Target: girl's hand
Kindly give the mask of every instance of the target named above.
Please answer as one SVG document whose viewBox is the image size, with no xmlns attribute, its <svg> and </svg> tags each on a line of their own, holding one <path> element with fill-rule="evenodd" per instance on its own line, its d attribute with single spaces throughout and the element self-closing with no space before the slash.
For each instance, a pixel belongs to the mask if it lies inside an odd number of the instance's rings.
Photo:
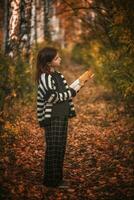
<svg viewBox="0 0 134 200">
<path fill-rule="evenodd" d="M 83 87 L 85 83 L 85 81 L 81 80 L 80 81 L 80 86 Z"/>
</svg>

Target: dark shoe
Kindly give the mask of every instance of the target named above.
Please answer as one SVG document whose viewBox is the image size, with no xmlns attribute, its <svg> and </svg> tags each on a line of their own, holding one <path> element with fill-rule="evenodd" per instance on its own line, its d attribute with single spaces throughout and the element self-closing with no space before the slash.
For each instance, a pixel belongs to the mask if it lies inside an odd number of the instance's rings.
<svg viewBox="0 0 134 200">
<path fill-rule="evenodd" d="M 63 180 L 59 186 L 57 187 L 60 188 L 64 188 L 62 189 L 66 188 L 69 188 L 69 182 L 67 180 Z"/>
</svg>

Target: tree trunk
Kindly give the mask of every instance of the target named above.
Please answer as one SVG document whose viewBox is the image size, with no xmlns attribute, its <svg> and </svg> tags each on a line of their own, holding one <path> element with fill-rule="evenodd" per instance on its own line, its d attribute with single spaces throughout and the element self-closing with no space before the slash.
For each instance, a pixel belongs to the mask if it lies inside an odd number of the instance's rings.
<svg viewBox="0 0 134 200">
<path fill-rule="evenodd" d="M 32 46 L 34 43 L 36 48 L 37 46 L 37 21 L 36 17 L 37 15 L 37 11 L 36 6 L 37 2 L 36 1 L 38 0 L 33 0 L 32 3 L 31 7 L 32 5 L 31 10 L 31 34 L 30 43 Z"/>
<path fill-rule="evenodd" d="M 39 43 L 43 42 L 44 38 L 44 24 L 45 26 L 44 21 L 44 1 L 42 0 L 38 0 L 37 7 L 37 40 Z"/>
<path fill-rule="evenodd" d="M 13 57 L 17 56 L 18 52 L 19 42 L 19 34 L 20 16 L 20 0 L 6 0 L 5 3 L 5 12 L 6 10 L 5 17 L 5 31 L 6 29 L 5 38 L 5 45 L 4 43 L 5 49 L 5 53 L 11 55 L 9 56 Z"/>
<path fill-rule="evenodd" d="M 20 19 L 21 17 L 20 24 L 20 47 L 24 56 L 27 61 L 29 61 L 30 53 L 30 42 L 31 26 L 31 13 L 32 1 L 30 0 L 21 0 L 20 11 L 21 15 Z"/>
<path fill-rule="evenodd" d="M 50 12 L 50 2 L 52 1 L 48 0 L 44 0 L 44 39 L 49 42 L 51 38 L 50 34 L 49 25 L 49 20 L 50 14 L 49 16 Z"/>
</svg>

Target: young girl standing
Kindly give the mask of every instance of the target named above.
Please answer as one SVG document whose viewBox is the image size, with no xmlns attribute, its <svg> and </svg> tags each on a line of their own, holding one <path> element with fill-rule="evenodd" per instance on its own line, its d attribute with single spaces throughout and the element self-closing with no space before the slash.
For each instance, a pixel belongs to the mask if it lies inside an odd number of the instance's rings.
<svg viewBox="0 0 134 200">
<path fill-rule="evenodd" d="M 47 47 L 40 50 L 37 57 L 37 64 L 36 79 L 38 84 L 37 97 L 37 116 L 40 127 L 43 127 L 45 131 L 45 135 L 46 147 L 44 165 L 44 171 L 43 184 L 48 187 L 67 187 L 67 185 L 63 179 L 63 168 L 64 156 L 66 148 L 67 136 L 68 122 L 68 118 L 76 116 L 76 114 L 72 98 L 75 97 L 82 85 L 78 84 L 76 86 L 74 89 L 69 87 L 64 77 L 57 69 L 60 65 L 61 59 L 56 49 L 51 47 Z"/>
</svg>

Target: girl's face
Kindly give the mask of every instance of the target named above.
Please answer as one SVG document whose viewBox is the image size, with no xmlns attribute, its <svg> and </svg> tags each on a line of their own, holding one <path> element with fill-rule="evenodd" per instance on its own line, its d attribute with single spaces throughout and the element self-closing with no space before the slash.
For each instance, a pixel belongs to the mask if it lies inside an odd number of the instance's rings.
<svg viewBox="0 0 134 200">
<path fill-rule="evenodd" d="M 55 67 L 53 68 L 60 66 L 61 60 L 61 58 L 58 53 L 57 54 L 54 59 L 53 59 L 51 63 L 52 67 Z"/>
</svg>

